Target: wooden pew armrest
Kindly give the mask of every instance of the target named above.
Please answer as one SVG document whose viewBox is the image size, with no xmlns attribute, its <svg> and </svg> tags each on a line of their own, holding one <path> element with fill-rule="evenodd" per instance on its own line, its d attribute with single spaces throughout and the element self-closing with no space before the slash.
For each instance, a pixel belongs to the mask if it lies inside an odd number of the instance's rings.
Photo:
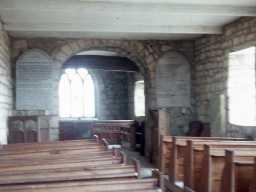
<svg viewBox="0 0 256 192">
<path fill-rule="evenodd" d="M 139 160 L 135 158 L 131 158 L 132 163 L 134 164 L 136 173 L 137 173 L 137 177 L 140 178 L 141 174 L 140 176 L 141 169 L 141 165 Z"/>
<path fill-rule="evenodd" d="M 99 135 L 95 134 L 94 133 L 93 137 L 96 141 L 99 145 L 100 143 L 100 139 Z"/>
<path fill-rule="evenodd" d="M 110 144 L 107 140 L 106 138 L 102 138 L 102 141 L 107 150 L 117 149 L 121 149 L 121 145 L 117 144 Z"/>
<path fill-rule="evenodd" d="M 128 162 L 127 155 L 124 151 L 120 151 L 119 149 L 119 153 L 121 157 L 121 163 L 123 164 L 127 164 Z"/>
</svg>

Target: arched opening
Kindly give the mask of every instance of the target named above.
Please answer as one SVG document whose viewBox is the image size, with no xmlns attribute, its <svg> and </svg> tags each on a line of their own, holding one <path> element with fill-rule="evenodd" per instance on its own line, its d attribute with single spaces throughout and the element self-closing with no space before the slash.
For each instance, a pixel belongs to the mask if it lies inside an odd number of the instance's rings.
<svg viewBox="0 0 256 192">
<path fill-rule="evenodd" d="M 90 50 L 77 53 L 68 59 L 62 66 L 62 71 L 59 82 L 59 115 L 61 119 L 61 127 L 66 127 L 66 122 L 75 121 L 77 127 L 77 122 L 83 123 L 84 133 L 86 124 L 92 120 L 97 122 L 100 121 L 113 121 L 120 120 L 124 121 L 137 119 L 138 117 L 141 122 L 145 119 L 145 111 L 144 78 L 138 66 L 132 61 L 126 57 L 121 56 L 117 53 L 112 51 L 94 50 Z"/>
<path fill-rule="evenodd" d="M 129 82 L 135 82 L 135 80 L 144 80 L 145 84 L 144 86 L 145 98 L 145 116 L 141 117 L 136 117 L 135 114 L 134 104 L 135 84 L 133 83 L 129 83 L 128 86 L 129 93 L 128 98 L 128 115 L 129 119 L 137 119 L 141 121 L 145 120 L 145 147 L 146 155 L 150 155 L 151 145 L 151 129 L 149 117 L 149 110 L 155 108 L 155 95 L 153 81 L 154 77 L 149 70 L 150 65 L 150 70 L 154 71 L 155 63 L 157 59 L 157 54 L 155 57 L 151 56 L 150 60 L 146 60 L 146 55 L 150 55 L 149 51 L 142 43 L 131 44 L 127 41 L 126 43 L 120 43 L 120 41 L 114 41 L 97 40 L 89 41 L 73 40 L 62 46 L 58 48 L 52 52 L 52 56 L 57 67 L 60 69 L 70 61 L 75 59 L 79 60 L 79 56 L 83 56 L 84 54 L 90 56 L 108 56 L 103 54 L 107 52 L 111 52 L 112 56 L 116 56 L 130 60 L 134 64 L 129 66 L 135 66 L 140 74 L 141 78 L 132 77 L 128 75 Z M 108 115 L 111 111 L 106 105 L 102 105 L 101 101 L 105 100 L 100 93 L 100 90 L 105 90 L 104 82 L 105 82 L 104 78 L 94 78 L 98 74 L 90 70 L 91 75 L 92 74 L 94 82 L 95 86 L 95 101 L 96 119 L 100 120 L 99 117 L 107 117 L 104 119 L 120 119 L 115 116 L 123 115 L 127 115 L 127 110 L 123 113 L 119 113 L 116 115 L 112 114 Z M 56 95 L 54 103 L 58 104 L 58 95 Z M 56 89 L 59 84 L 58 80 L 55 85 Z M 63 128 L 62 124 L 60 121 L 60 128 Z M 106 62 L 104 66 L 110 66 L 106 64 Z M 113 106 L 117 106 L 115 102 Z M 131 78 L 134 81 L 130 81 Z M 87 67 L 88 71 L 90 69 Z M 103 108 L 105 110 L 100 110 Z M 81 62 L 77 62 L 80 63 L 81 66 Z"/>
</svg>

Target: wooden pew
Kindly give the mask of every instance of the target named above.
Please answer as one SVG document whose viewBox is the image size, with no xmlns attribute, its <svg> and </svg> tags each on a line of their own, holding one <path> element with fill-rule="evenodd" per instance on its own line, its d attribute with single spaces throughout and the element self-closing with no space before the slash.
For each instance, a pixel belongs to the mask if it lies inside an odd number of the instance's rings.
<svg viewBox="0 0 256 192">
<path fill-rule="evenodd" d="M 16 150 L 34 149 L 39 149 L 43 148 L 47 149 L 52 147 L 56 148 L 59 147 L 63 147 L 76 146 L 87 144 L 91 144 L 95 145 L 97 142 L 96 137 L 95 139 L 83 140 L 77 140 L 59 141 L 53 141 L 46 143 L 23 143 L 15 144 L 1 145 L 1 149 Z"/>
<path fill-rule="evenodd" d="M 31 171 L 16 172 L 16 171 L 5 173 L 0 174 L 0 185 L 15 184 L 20 184 L 41 183 L 56 182 L 61 181 L 61 182 L 65 181 L 86 180 L 96 180 L 103 179 L 105 180 L 110 179 L 112 180 L 116 178 L 120 179 L 123 178 L 137 178 L 138 174 L 135 170 L 135 167 L 132 165 L 116 165 L 112 166 L 103 166 L 87 167 L 83 167 L 74 169 L 68 168 L 70 169 L 56 169 L 49 171 L 49 169 L 42 170 L 38 171 L 35 170 Z"/>
<path fill-rule="evenodd" d="M 17 144 L 15 144 L 15 147 L 11 149 L 0 150 L 0 161 L 3 162 L 6 160 L 12 161 L 13 160 L 23 161 L 27 160 L 31 161 L 34 160 L 53 159 L 51 160 L 64 158 L 67 156 L 71 156 L 75 159 L 76 156 L 80 156 L 83 157 L 99 155 L 99 154 L 104 155 L 108 154 L 107 149 L 109 151 L 107 144 L 105 142 L 105 146 L 98 144 L 99 143 L 92 140 L 89 141 L 89 142 L 82 140 L 78 141 L 74 141 L 62 142 L 65 144 L 61 145 L 57 145 L 56 143 L 61 144 L 61 142 L 55 142 L 48 144 L 25 144 L 25 145 L 30 147 L 25 149 L 21 148 L 22 149 L 16 147 Z"/>
<path fill-rule="evenodd" d="M 94 181 L 89 181 L 67 182 L 63 182 L 43 184 L 35 184 L 7 186 L 0 186 L 0 191 L 3 192 L 39 192 L 86 192 L 123 192 L 133 191 L 140 192 L 155 192 L 159 191 L 157 185 L 157 180 L 155 179 L 118 179 L 120 180 Z"/>
<path fill-rule="evenodd" d="M 58 151 L 58 153 L 45 152 L 41 152 L 39 151 L 36 153 L 15 154 L 11 155 L 0 155 L 0 168 L 16 167 L 18 165 L 20 166 L 37 165 L 52 164 L 50 165 L 62 163 L 66 164 L 84 162 L 91 162 L 89 163 L 97 162 L 101 162 L 101 166 L 106 160 L 106 164 L 112 164 L 119 163 L 122 157 L 120 154 L 119 158 L 117 155 L 114 159 L 113 157 L 114 153 L 110 150 L 108 150 L 104 147 L 100 146 L 97 148 L 78 150 L 70 150 Z"/>
<path fill-rule="evenodd" d="M 189 153 L 186 148 L 187 146 L 187 141 L 192 139 L 190 138 L 180 138 L 174 137 L 173 140 L 172 144 L 171 157 L 169 169 L 168 174 L 170 178 L 170 182 L 174 183 L 173 184 L 177 181 L 179 181 L 184 182 L 185 178 L 184 177 L 184 169 L 185 161 L 184 161 L 186 153 Z M 195 144 L 201 146 L 203 146 L 205 144 L 232 144 L 235 142 L 231 139 L 227 138 L 226 141 L 223 137 L 220 141 L 218 138 L 207 139 L 205 138 L 202 139 L 198 138 L 193 138 L 194 145 Z M 246 141 L 240 141 L 243 142 L 248 142 Z"/>
<path fill-rule="evenodd" d="M 138 175 L 138 168 L 137 164 L 131 166 L 125 165 L 126 158 L 124 153 L 120 153 L 120 158 L 115 156 L 113 159 L 113 154 L 111 151 L 103 152 L 107 154 L 105 156 L 101 154 L 96 153 L 97 156 L 92 157 L 94 154 L 90 151 L 86 151 L 87 155 L 83 160 L 87 160 L 87 162 L 83 161 L 71 164 L 60 162 L 59 158 L 56 158 L 45 156 L 45 152 L 40 158 L 42 158 L 38 166 L 30 166 L 14 167 L 0 168 L 0 184 L 18 184 L 51 182 L 62 181 L 85 180 L 107 179 L 120 178 L 136 178 Z M 22 160 L 27 160 L 31 163 L 31 159 L 37 162 L 39 161 L 38 156 L 33 157 L 34 153 L 27 157 Z M 68 157 L 66 154 L 60 158 L 62 159 L 70 158 L 74 161 L 75 156 L 70 153 Z M 106 156 L 112 160 L 111 164 L 102 164 L 105 160 L 104 158 Z M 4 155 L 7 159 L 9 164 L 10 162 L 9 155 Z M 52 165 L 48 163 L 53 161 L 57 164 Z M 119 160 L 119 162 L 113 163 L 113 160 Z M 104 146 L 101 150 L 107 150 Z M 20 166 L 20 158 L 17 163 Z M 3 163 L 3 159 L 0 159 L 0 162 Z M 14 162 L 17 159 L 13 158 Z"/>
<path fill-rule="evenodd" d="M 224 172 L 222 180 L 221 190 L 223 190 L 227 192 L 255 192 L 256 190 L 255 175 L 256 177 L 256 152 L 252 152 L 252 151 L 246 154 L 244 152 L 232 151 L 228 150 L 226 151 L 225 160 L 225 165 Z"/>
<path fill-rule="evenodd" d="M 202 185 L 197 181 L 201 179 L 202 173 L 202 166 L 205 154 L 203 145 L 206 144 L 213 150 L 217 151 L 220 150 L 223 154 L 225 149 L 234 149 L 247 150 L 251 150 L 256 147 L 256 143 L 254 142 L 245 142 L 241 141 L 231 142 L 231 143 L 227 141 L 225 142 L 220 142 L 216 143 L 207 141 L 208 142 L 203 143 L 191 141 L 187 141 L 186 151 L 184 165 L 184 185 L 190 188 L 195 189 L 193 188 L 197 189 Z"/>
<path fill-rule="evenodd" d="M 21 159 L 34 158 L 34 159 L 38 158 L 51 157 L 51 158 L 69 155 L 82 155 L 86 154 L 97 153 L 101 152 L 106 151 L 105 147 L 103 146 L 98 146 L 92 147 L 94 148 L 84 146 L 84 148 L 74 149 L 53 149 L 49 151 L 45 151 L 29 152 L 23 152 L 23 154 L 20 150 L 18 153 L 10 153 L 8 152 L 0 154 L 0 160 L 9 159 Z"/>
<path fill-rule="evenodd" d="M 172 153 L 173 141 L 174 137 L 176 140 L 183 140 L 185 141 L 190 139 L 191 140 L 226 140 L 235 141 L 246 140 L 242 138 L 218 137 L 186 137 L 181 136 L 177 137 L 169 136 L 161 136 L 160 148 L 160 168 L 159 166 L 160 171 L 164 174 L 168 174 L 170 168 Z"/>
<path fill-rule="evenodd" d="M 172 155 L 171 161 L 170 172 L 168 173 L 170 177 L 167 182 L 169 182 L 169 189 L 171 185 L 172 191 L 178 191 L 186 189 L 187 192 L 192 190 L 189 188 L 187 189 L 186 185 L 191 186 L 189 185 L 189 181 L 191 184 L 191 179 L 185 177 L 184 171 L 185 172 L 188 170 L 184 168 L 186 167 L 184 163 L 185 163 L 184 159 L 188 160 L 190 157 L 185 158 L 185 154 L 189 154 L 190 152 L 186 150 L 186 146 L 187 140 L 192 138 L 186 138 L 178 139 L 174 137 L 172 144 Z M 215 140 L 219 138 L 213 138 L 212 140 L 208 140 L 204 138 L 203 140 L 200 140 L 200 138 L 197 138 L 192 141 L 202 148 L 205 143 L 210 144 L 221 145 L 219 144 L 233 145 L 234 148 L 236 144 L 233 143 L 239 142 L 239 144 L 248 145 L 248 141 L 240 141 L 236 139 L 231 139 L 229 138 L 228 137 L 226 141 L 225 138 L 221 138 L 221 140 Z M 184 183 L 186 183 L 186 184 L 184 188 Z M 255 147 L 255 143 L 254 141 L 254 145 Z M 200 173 L 199 176 L 200 178 Z M 177 186 L 174 185 L 179 185 Z"/>
<path fill-rule="evenodd" d="M 16 146 L 6 147 L 0 154 L 0 191 L 15 192 L 32 192 L 36 191 L 47 192 L 55 192 L 59 191 L 70 192 L 93 191 L 97 192 L 104 191 L 129 191 L 154 192 L 158 191 L 158 179 L 138 179 L 140 166 L 137 161 L 132 165 L 126 165 L 127 158 L 123 152 L 112 151 L 105 139 L 101 145 L 94 141 L 85 142 L 81 141 L 67 142 L 63 145 L 59 142 L 47 144 L 27 144 L 20 147 Z"/>
<path fill-rule="evenodd" d="M 202 161 L 199 161 L 195 162 L 194 166 L 195 166 L 193 175 L 197 175 L 194 179 L 194 190 L 198 192 L 220 192 L 224 191 L 226 192 L 225 187 L 227 182 L 224 181 L 225 177 L 224 178 L 224 173 L 225 169 L 228 169 L 228 164 L 226 164 L 225 155 L 225 150 L 228 149 L 233 150 L 239 153 L 239 158 L 243 157 L 243 156 L 252 160 L 256 154 L 256 153 L 251 152 L 256 149 L 255 145 L 250 147 L 251 146 L 225 146 L 214 148 L 213 146 L 205 145 L 203 153 Z"/>
</svg>

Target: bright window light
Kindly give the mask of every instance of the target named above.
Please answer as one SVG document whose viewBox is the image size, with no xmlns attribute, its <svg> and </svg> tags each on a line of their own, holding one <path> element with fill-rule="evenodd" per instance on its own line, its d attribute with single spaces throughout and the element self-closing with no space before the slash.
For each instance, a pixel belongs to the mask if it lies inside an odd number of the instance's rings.
<svg viewBox="0 0 256 192">
<path fill-rule="evenodd" d="M 256 99 L 255 64 L 256 50 L 254 46 L 249 48 L 238 51 L 229 54 L 229 59 L 228 82 L 229 116 L 230 123 L 243 126 L 256 126 Z"/>
<path fill-rule="evenodd" d="M 135 108 L 135 116 L 145 116 L 145 103 L 144 86 L 144 81 L 137 81 L 135 84 L 135 92 L 134 96 L 135 96 L 134 100 Z"/>
<path fill-rule="evenodd" d="M 59 103 L 60 117 L 67 118 L 80 118 L 84 117 L 89 118 L 95 117 L 95 90 L 93 81 L 91 76 L 85 68 L 73 69 L 67 68 L 64 72 L 61 77 L 60 81 L 59 90 Z"/>
</svg>

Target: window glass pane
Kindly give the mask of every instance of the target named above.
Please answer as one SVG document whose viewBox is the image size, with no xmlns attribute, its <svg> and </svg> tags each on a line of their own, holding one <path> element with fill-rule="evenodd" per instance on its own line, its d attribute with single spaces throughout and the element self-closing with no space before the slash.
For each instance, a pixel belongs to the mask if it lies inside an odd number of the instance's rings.
<svg viewBox="0 0 256 192">
<path fill-rule="evenodd" d="M 80 78 L 86 79 L 84 78 L 88 75 L 88 71 L 84 68 L 80 68 L 77 70 L 78 74 L 82 77 Z"/>
<path fill-rule="evenodd" d="M 135 115 L 138 116 L 145 116 L 145 103 L 144 86 L 144 81 L 137 81 L 135 84 L 135 95 L 134 93 L 135 97 L 134 99 L 135 107 Z"/>
<path fill-rule="evenodd" d="M 60 116 L 63 117 L 68 117 L 70 116 L 71 106 L 71 93 L 70 82 L 66 74 L 63 74 L 61 77 L 59 88 L 59 95 L 60 103 L 59 101 L 60 109 Z"/>
<path fill-rule="evenodd" d="M 87 117 L 94 117 L 95 115 L 95 93 L 93 81 L 91 77 L 91 76 L 87 75 L 89 76 L 86 76 L 84 86 L 85 93 L 85 97 L 84 102 L 85 100 L 84 106 L 86 110 L 85 109 L 85 114 L 83 114 Z"/>
<path fill-rule="evenodd" d="M 76 70 L 75 69 L 67 68 L 66 70 L 65 68 L 65 73 L 66 73 L 68 78 L 71 79 L 72 79 L 75 74 L 76 74 Z"/>
<path fill-rule="evenodd" d="M 73 77 L 72 81 L 71 82 L 72 101 L 72 117 L 82 117 L 83 115 L 83 107 L 84 95 L 83 84 L 82 80 L 78 74 L 76 73 Z"/>
<path fill-rule="evenodd" d="M 246 126 L 252 126 L 256 125 L 256 98 L 255 75 L 255 56 L 256 58 L 255 46 L 250 48 L 235 52 L 229 54 L 229 61 L 228 82 L 228 86 L 229 108 L 229 121 L 234 124 Z"/>
</svg>

